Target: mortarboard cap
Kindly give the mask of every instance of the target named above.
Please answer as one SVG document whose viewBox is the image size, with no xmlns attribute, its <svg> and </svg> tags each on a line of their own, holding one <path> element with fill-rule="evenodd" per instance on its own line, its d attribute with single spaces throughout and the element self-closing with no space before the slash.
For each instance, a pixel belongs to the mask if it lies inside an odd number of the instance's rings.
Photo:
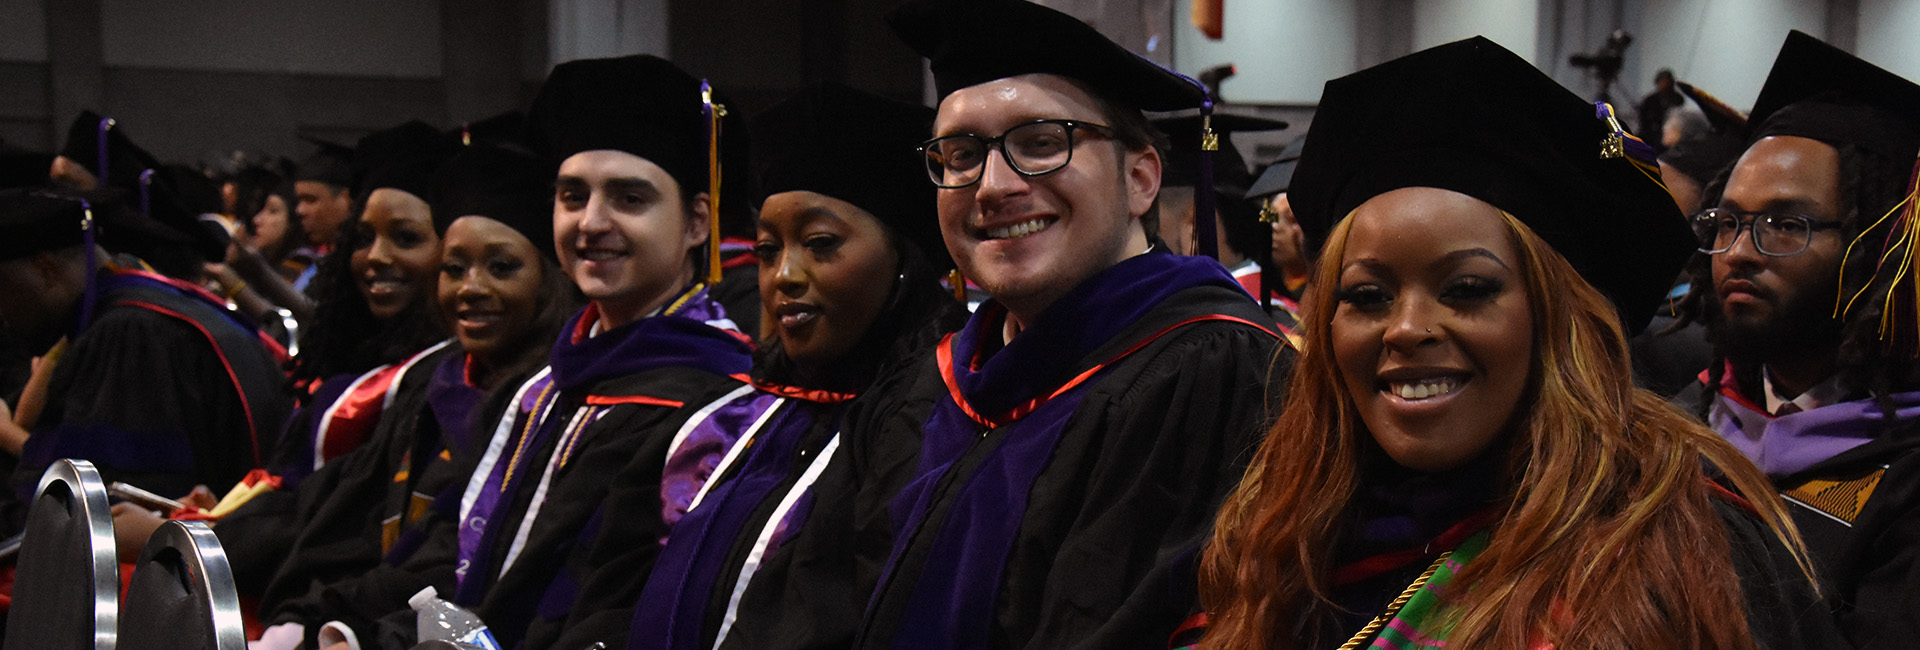
<svg viewBox="0 0 1920 650">
<path fill-rule="evenodd" d="M 479 141 L 454 156 L 435 173 L 429 197 L 436 231 L 443 235 L 453 221 L 466 216 L 481 216 L 501 222 L 525 236 L 547 258 L 556 258 L 553 229 L 554 165 L 525 149 Z"/>
<path fill-rule="evenodd" d="M 1872 278 L 1864 286 L 1843 288 L 1842 318 L 1864 317 L 1878 320 L 1878 333 L 1890 358 L 1920 359 L 1920 292 L 1915 279 L 1915 235 L 1920 232 L 1920 188 L 1916 188 L 1916 152 L 1920 152 L 1920 86 L 1801 32 L 1795 30 L 1788 35 L 1751 114 L 1752 133 L 1749 143 L 1771 136 L 1794 136 L 1814 139 L 1836 147 L 1851 146 L 1865 153 L 1870 164 L 1907 180 L 1887 196 L 1863 199 L 1857 210 L 1863 231 L 1848 247 L 1865 243 L 1866 256 L 1848 256 L 1846 264 L 1874 264 Z M 1856 312 L 1855 306 L 1879 305 Z"/>
<path fill-rule="evenodd" d="M 873 215 L 909 244 L 920 248 L 937 269 L 952 267 L 938 224 L 935 188 L 925 179 L 924 165 L 915 147 L 929 135 L 934 111 L 923 106 L 892 101 L 838 84 L 821 83 L 809 87 L 756 116 L 751 125 L 752 161 L 760 199 L 787 191 L 811 191 L 851 203 Z"/>
<path fill-rule="evenodd" d="M 1703 186 L 1738 159 L 1745 149 L 1747 116 L 1708 93 L 1688 83 L 1676 83 L 1677 88 L 1700 107 L 1710 127 L 1708 131 L 1689 136 L 1660 153 L 1659 160 Z"/>
<path fill-rule="evenodd" d="M 0 261 L 15 259 L 41 252 L 82 245 L 84 240 L 83 224 L 89 205 L 93 213 L 93 227 L 101 244 L 111 249 L 125 248 L 127 244 L 151 245 L 155 243 L 174 244 L 185 243 L 181 234 L 132 212 L 123 199 L 126 193 L 116 190 L 75 191 L 44 188 L 15 188 L 0 191 Z"/>
<path fill-rule="evenodd" d="M 1773 135 L 1804 136 L 1834 145 L 1849 144 L 1903 164 L 1911 163 L 1920 147 L 1920 86 L 1797 30 L 1790 32 L 1766 80 L 1748 121 L 1754 126 L 1749 142 Z"/>
<path fill-rule="evenodd" d="M 294 181 L 307 181 L 323 183 L 338 188 L 351 188 L 353 183 L 353 164 L 354 150 L 349 147 L 320 139 L 303 136 L 303 139 L 317 147 L 314 152 L 298 162 L 294 169 Z"/>
<path fill-rule="evenodd" d="M 1040 73 L 1057 75 L 1078 81 L 1106 99 L 1137 110 L 1168 111 L 1199 107 L 1207 98 L 1200 83 L 1162 67 L 1109 40 L 1087 24 L 1067 14 L 1022 0 L 909 0 L 886 17 L 898 36 L 910 47 L 929 60 L 937 92 L 943 98 L 956 90 L 1003 78 Z"/>
<path fill-rule="evenodd" d="M 80 164 L 104 184 L 110 183 L 128 190 L 134 190 L 138 175 L 144 170 L 158 168 L 161 164 L 155 157 L 131 141 L 118 123 L 91 111 L 83 110 L 70 125 L 65 143 L 59 155 Z M 104 174 L 102 162 L 103 153 L 105 159 Z"/>
<path fill-rule="evenodd" d="M 464 146 L 484 142 L 499 144 L 521 145 L 520 139 L 525 130 L 526 114 L 516 109 L 507 112 L 463 123 L 451 131 L 451 135 Z"/>
<path fill-rule="evenodd" d="M 49 183 L 49 172 L 54 156 L 50 154 L 21 150 L 0 142 L 0 188 L 29 187 L 43 187 Z"/>
<path fill-rule="evenodd" d="M 586 150 L 617 150 L 641 157 L 661 167 L 679 183 L 686 198 L 709 189 L 707 130 L 700 81 L 670 62 L 647 54 L 614 58 L 574 60 L 554 67 L 527 114 L 526 142 L 537 151 L 557 163 Z M 730 169 L 744 164 L 744 123 L 731 111 L 722 120 L 722 163 Z"/>
<path fill-rule="evenodd" d="M 354 156 L 355 196 L 362 200 L 375 189 L 390 188 L 403 190 L 425 201 L 436 169 L 461 149 L 455 136 L 450 136 L 421 121 L 416 120 L 367 135 L 358 142 Z"/>
<path fill-rule="evenodd" d="M 1636 331 L 1647 322 L 1697 243 L 1648 160 L 1629 157 L 1651 152 L 1643 147 L 1618 147 L 1624 135 L 1608 109 L 1598 118 L 1595 107 L 1553 81 L 1528 62 L 1481 36 L 1425 50 L 1328 82 L 1289 193 L 1293 209 L 1317 246 L 1334 223 L 1374 196 L 1405 187 L 1431 187 L 1454 191 L 1485 201 L 1526 223 L 1619 308 L 1629 331 Z M 1603 141 L 1613 144 L 1611 155 L 1603 155 Z"/>
<path fill-rule="evenodd" d="M 1289 191 L 1295 170 L 1306 140 L 1305 134 L 1293 139 L 1283 150 L 1280 156 L 1266 167 L 1256 178 L 1246 193 L 1247 199 L 1262 198 Z"/>
<path fill-rule="evenodd" d="M 1221 113 L 1211 116 L 1213 130 L 1219 134 L 1219 149 L 1213 153 L 1214 188 L 1229 200 L 1238 200 L 1244 197 L 1253 180 L 1244 158 L 1232 142 L 1230 135 L 1237 132 L 1259 132 L 1285 129 L 1289 125 L 1283 121 L 1253 116 Z M 1152 123 L 1169 137 L 1170 147 L 1163 161 L 1162 186 L 1195 186 L 1199 181 L 1203 117 L 1197 115 L 1156 119 Z"/>
</svg>

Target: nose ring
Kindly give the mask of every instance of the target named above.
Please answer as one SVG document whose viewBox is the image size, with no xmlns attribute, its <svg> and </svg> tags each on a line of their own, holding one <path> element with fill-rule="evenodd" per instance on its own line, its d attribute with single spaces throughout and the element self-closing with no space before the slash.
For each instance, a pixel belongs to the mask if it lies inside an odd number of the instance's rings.
<svg viewBox="0 0 1920 650">
<path fill-rule="evenodd" d="M 1433 333 L 1433 330 L 1430 328 L 1426 328 L 1424 333 L 1429 334 L 1429 335 Z"/>
</svg>

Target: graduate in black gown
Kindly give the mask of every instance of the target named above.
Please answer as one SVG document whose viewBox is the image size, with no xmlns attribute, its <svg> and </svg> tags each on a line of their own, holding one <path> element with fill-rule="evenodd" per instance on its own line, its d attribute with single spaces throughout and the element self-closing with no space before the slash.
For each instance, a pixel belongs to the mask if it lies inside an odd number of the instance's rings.
<svg viewBox="0 0 1920 650">
<path fill-rule="evenodd" d="M 994 297 L 936 348 L 936 363 L 911 389 L 936 395 L 930 414 L 904 431 L 887 427 L 847 433 L 846 445 L 876 450 L 920 438 L 906 485 L 891 497 L 889 550 L 854 642 L 858 648 L 980 648 L 1159 647 L 1192 605 L 1192 563 L 1218 504 L 1237 479 L 1265 421 L 1269 377 L 1292 358 L 1256 302 L 1212 258 L 1176 256 L 1154 246 L 1154 205 L 1164 163 L 1141 111 L 1193 108 L 1206 99 L 1200 85 L 1129 53 L 1074 18 L 1027 2 L 920 1 L 906 4 L 889 17 L 898 35 L 931 61 L 941 100 L 925 158 L 947 247 L 961 271 Z M 857 470 L 882 488 L 899 460 L 876 454 Z"/>
<path fill-rule="evenodd" d="M 1718 358 L 1674 401 L 1699 416 L 1763 470 L 1784 498 L 1805 540 L 1841 630 L 1855 648 L 1911 648 L 1920 637 L 1920 427 L 1919 325 L 1914 314 L 1912 283 L 1915 155 L 1920 151 L 1920 86 L 1800 32 L 1790 33 L 1751 113 L 1747 145 L 1719 191 L 1693 220 L 1701 251 L 1692 262 L 1693 283 L 1682 314 L 1705 323 Z"/>
<path fill-rule="evenodd" d="M 320 315 L 302 331 L 301 352 L 292 376 L 306 394 L 272 466 L 290 487 L 329 461 L 352 450 L 369 438 L 389 400 L 385 388 L 404 378 L 429 348 L 447 340 L 446 325 L 434 314 L 434 295 L 439 269 L 439 243 L 429 195 L 436 170 L 461 149 L 457 141 L 418 120 L 370 134 L 360 141 L 354 160 L 356 210 L 338 247 L 323 261 L 316 280 Z"/>
<path fill-rule="evenodd" d="M 707 124 L 699 82 L 663 59 L 637 56 L 569 62 L 555 68 L 529 114 L 529 140 L 558 165 L 553 207 L 554 243 L 561 266 L 590 302 L 567 322 L 550 354 L 548 366 L 516 389 L 504 418 L 487 428 L 477 465 L 463 491 L 435 500 L 434 515 L 417 522 L 420 545 L 409 557 L 286 604 L 275 619 L 301 623 L 324 646 L 350 637 L 359 647 L 408 648 L 414 641 L 414 618 L 406 599 L 427 586 L 481 616 L 504 647 L 537 647 L 573 607 L 587 546 L 609 518 L 654 522 L 656 544 L 685 506 L 642 512 L 607 512 L 607 488 L 628 473 L 650 476 L 690 498 L 730 439 L 697 431 L 708 415 L 699 408 L 740 387 L 751 364 L 749 338 L 736 330 L 700 280 L 699 250 L 710 230 Z"/>
<path fill-rule="evenodd" d="M 101 236 L 119 227 L 126 234 L 157 226 L 96 195 L 83 196 L 13 190 L 0 199 L 0 240 L 7 242 L 0 268 L 6 334 L 40 355 L 65 336 L 69 340 L 52 371 L 43 409 L 24 447 L 13 483 L 17 497 L 30 494 L 48 464 L 63 457 L 91 460 L 107 481 L 125 481 L 162 494 L 184 494 L 196 484 L 230 485 L 263 462 L 290 407 L 279 366 L 284 354 L 248 318 L 227 309 L 224 302 L 195 286 L 144 269 L 135 258 L 112 258 L 95 243 L 95 224 Z"/>
<path fill-rule="evenodd" d="M 480 452 L 476 428 L 499 419 L 508 393 L 544 364 L 548 346 L 579 303 L 575 289 L 560 270 L 551 248 L 551 166 L 529 152 L 483 143 L 470 146 L 438 169 L 428 190 L 443 250 L 436 302 L 443 319 L 452 324 L 455 339 L 428 349 L 405 362 L 412 369 L 369 389 L 384 396 L 368 442 L 315 471 L 296 491 L 297 503 L 284 518 L 271 516 L 249 503 L 214 527 L 227 542 L 238 582 L 262 594 L 258 610 L 270 614 L 283 602 L 323 585 L 368 571 L 384 558 L 404 559 L 419 540 L 401 534 L 427 513 L 435 496 L 462 488 Z M 266 575 L 246 575 L 240 568 L 264 568 Z M 276 534 L 267 527 L 292 527 L 292 532 Z M 285 535 L 289 544 L 265 543 Z"/>
<path fill-rule="evenodd" d="M 931 126 L 932 110 L 824 83 L 804 90 L 756 117 L 752 125 L 754 177 L 762 198 L 756 252 L 760 295 L 771 336 L 756 360 L 752 392 L 722 399 L 738 419 L 764 419 L 741 433 L 701 494 L 662 547 L 634 542 L 629 535 L 603 536 L 595 552 L 595 569 L 556 648 L 582 647 L 593 641 L 639 649 L 746 646 L 789 641 L 780 620 L 813 620 L 823 611 L 848 620 L 862 603 L 850 593 L 817 588 L 822 558 L 810 542 L 844 535 L 850 501 L 813 488 L 830 464 L 841 462 L 843 416 L 877 378 L 907 372 L 929 355 L 939 337 L 959 327 L 966 311 L 938 282 L 948 262 L 934 213 L 933 194 L 913 148 Z M 620 511 L 660 507 L 659 487 L 616 485 L 609 506 Z"/>
<path fill-rule="evenodd" d="M 1631 382 L 1626 333 L 1648 320 L 1693 243 L 1661 183 L 1651 148 L 1624 132 L 1608 105 L 1586 102 L 1514 53 L 1478 36 L 1426 50 L 1328 82 L 1290 193 L 1303 223 L 1327 243 L 1304 305 L 1312 315 L 1284 409 L 1247 476 L 1222 510 L 1201 573 L 1211 627 L 1195 647 L 1217 650 L 1326 649 L 1821 648 L 1835 640 L 1787 515 L 1760 473 L 1711 432 Z"/>
</svg>

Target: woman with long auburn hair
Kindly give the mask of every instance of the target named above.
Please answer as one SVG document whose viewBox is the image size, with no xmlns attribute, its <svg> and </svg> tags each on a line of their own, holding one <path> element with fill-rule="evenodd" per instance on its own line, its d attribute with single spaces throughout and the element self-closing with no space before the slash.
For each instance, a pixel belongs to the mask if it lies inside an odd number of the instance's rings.
<svg viewBox="0 0 1920 650">
<path fill-rule="evenodd" d="M 1209 613 L 1198 647 L 1214 650 L 1309 648 L 1823 648 L 1836 637 L 1813 588 L 1797 536 L 1763 476 L 1725 442 L 1632 382 L 1623 323 L 1644 324 L 1691 245 L 1683 220 L 1606 105 L 1589 105 L 1492 41 L 1476 38 L 1424 51 L 1329 83 L 1292 188 L 1293 205 L 1310 231 L 1334 221 L 1305 303 L 1305 340 L 1283 411 L 1239 487 L 1224 505 L 1200 568 L 1202 601 Z"/>
</svg>

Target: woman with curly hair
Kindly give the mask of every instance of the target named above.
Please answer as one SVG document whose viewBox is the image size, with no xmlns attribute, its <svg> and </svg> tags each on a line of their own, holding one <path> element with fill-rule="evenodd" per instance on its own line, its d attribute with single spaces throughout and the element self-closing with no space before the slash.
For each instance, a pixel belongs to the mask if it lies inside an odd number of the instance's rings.
<svg viewBox="0 0 1920 650">
<path fill-rule="evenodd" d="M 1292 188 L 1293 205 L 1310 231 L 1332 223 L 1313 286 L 1305 296 L 1306 339 L 1282 414 L 1217 521 L 1215 536 L 1201 560 L 1202 601 L 1210 613 L 1201 648 L 1820 648 L 1835 638 L 1813 588 L 1797 535 L 1761 474 L 1715 435 L 1631 382 L 1625 334 L 1646 322 L 1692 243 L 1642 144 L 1621 131 L 1608 106 L 1586 103 L 1493 42 L 1477 37 L 1425 51 L 1329 83 Z"/>
</svg>

